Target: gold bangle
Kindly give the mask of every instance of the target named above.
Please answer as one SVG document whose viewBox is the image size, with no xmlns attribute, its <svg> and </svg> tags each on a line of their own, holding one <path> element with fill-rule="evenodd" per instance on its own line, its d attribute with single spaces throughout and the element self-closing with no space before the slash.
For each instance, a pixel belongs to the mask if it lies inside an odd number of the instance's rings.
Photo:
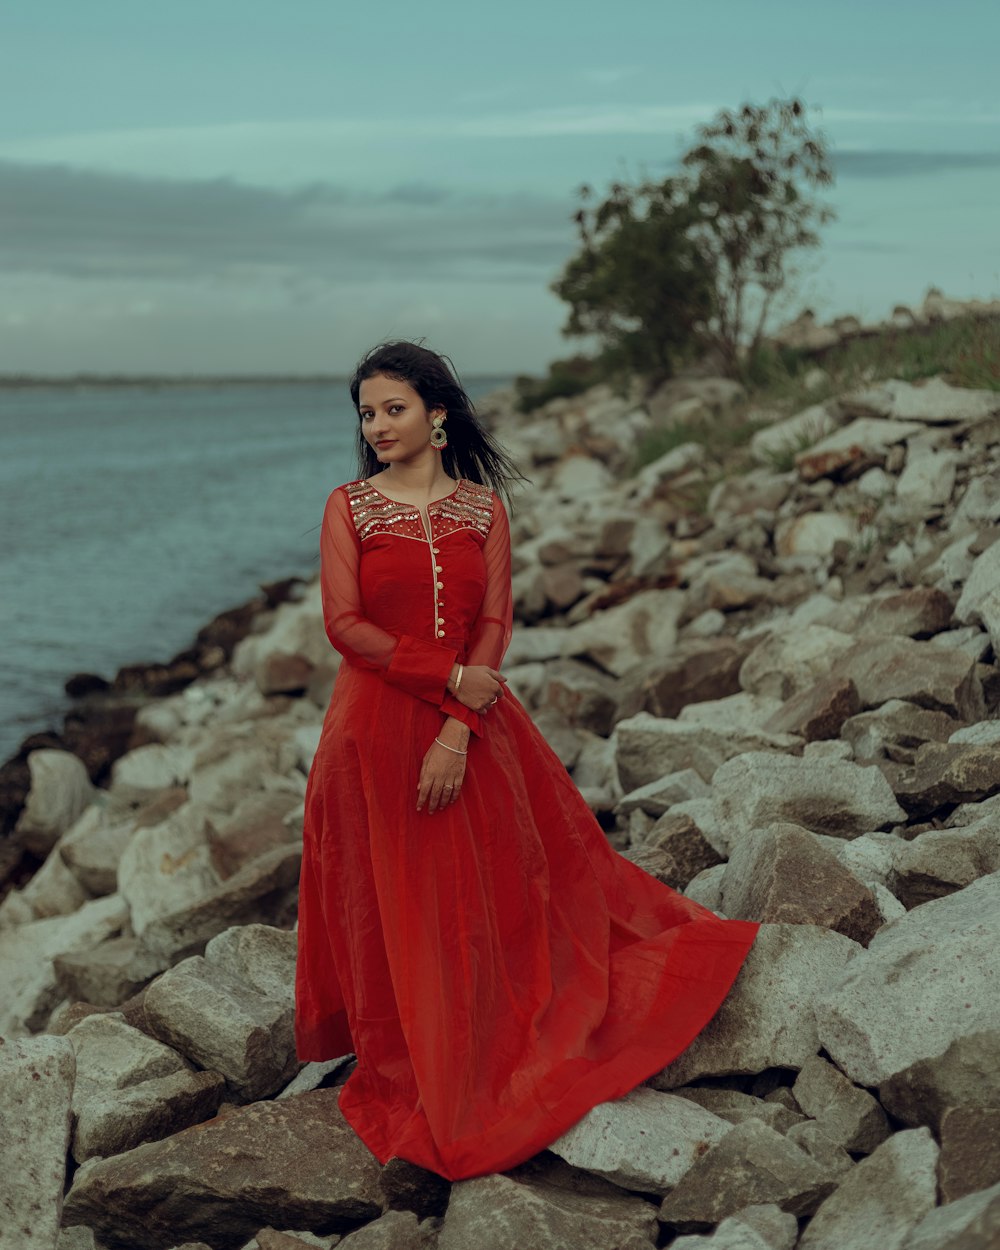
<svg viewBox="0 0 1000 1250">
<path fill-rule="evenodd" d="M 464 755 L 468 754 L 467 750 L 462 750 L 451 747 L 447 744 L 443 743 L 439 738 L 435 737 L 434 741 L 441 745 L 447 749 L 456 753 Z"/>
<path fill-rule="evenodd" d="M 459 689 L 464 667 L 464 665 L 460 663 L 459 665 L 458 672 L 455 683 L 455 693 L 457 693 Z"/>
</svg>

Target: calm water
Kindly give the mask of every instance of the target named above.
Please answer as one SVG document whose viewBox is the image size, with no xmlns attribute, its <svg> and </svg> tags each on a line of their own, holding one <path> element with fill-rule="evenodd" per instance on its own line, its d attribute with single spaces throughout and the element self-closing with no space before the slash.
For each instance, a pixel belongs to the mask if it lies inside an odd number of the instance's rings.
<svg viewBox="0 0 1000 1250">
<path fill-rule="evenodd" d="M 319 521 L 328 491 L 354 475 L 354 417 L 345 385 L 312 385 L 0 391 L 0 760 L 7 759 L 27 733 L 58 725 L 68 702 L 61 689 L 67 677 L 78 670 L 110 676 L 124 663 L 169 660 L 216 613 L 253 597 L 259 583 L 317 570 Z M 473 399 L 508 383 L 508 378 L 481 378 L 466 382 Z"/>
</svg>

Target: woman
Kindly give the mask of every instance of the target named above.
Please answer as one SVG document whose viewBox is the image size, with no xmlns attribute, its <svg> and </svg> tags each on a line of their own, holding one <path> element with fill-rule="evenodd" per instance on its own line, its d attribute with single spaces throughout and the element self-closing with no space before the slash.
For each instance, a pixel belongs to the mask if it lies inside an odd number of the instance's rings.
<svg viewBox="0 0 1000 1250">
<path fill-rule="evenodd" d="M 519 473 L 477 419 L 472 404 L 442 358 L 410 342 L 376 347 L 361 361 L 349 387 L 359 416 L 359 478 L 336 488 L 327 500 L 320 540 L 323 614 L 328 638 L 343 657 L 307 784 L 296 976 L 296 1046 L 301 1061 L 358 1056 L 338 1101 L 347 1120 L 381 1163 L 397 1155 L 454 1180 L 511 1167 L 547 1146 L 595 1104 L 621 1096 L 674 1059 L 717 1012 L 753 943 L 759 924 L 718 918 L 616 853 L 565 769 L 499 671 L 513 628 L 509 518 L 499 495 Z"/>
</svg>

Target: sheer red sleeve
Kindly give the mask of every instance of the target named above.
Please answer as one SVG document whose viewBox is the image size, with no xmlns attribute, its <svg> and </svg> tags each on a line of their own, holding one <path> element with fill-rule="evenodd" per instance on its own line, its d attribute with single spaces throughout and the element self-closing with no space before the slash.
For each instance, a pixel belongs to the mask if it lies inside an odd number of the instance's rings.
<svg viewBox="0 0 1000 1250">
<path fill-rule="evenodd" d="M 513 597 L 511 575 L 511 550 L 509 520 L 503 504 L 498 495 L 494 495 L 492 523 L 482 550 L 486 564 L 487 584 L 465 662 L 469 664 L 483 664 L 499 669 L 512 636 L 513 620 Z"/>
<path fill-rule="evenodd" d="M 447 693 L 446 684 L 457 656 L 454 648 L 406 634 L 395 635 L 378 627 L 364 616 L 360 597 L 359 574 L 361 547 L 345 491 L 339 488 L 331 493 L 325 509 L 320 540 L 322 609 L 326 633 L 333 647 L 351 662 L 382 674 L 385 681 L 439 706 Z"/>
<path fill-rule="evenodd" d="M 482 664 L 499 669 L 511 637 L 513 622 L 513 599 L 511 579 L 511 557 L 509 523 L 507 515 L 499 496 L 494 495 L 492 522 L 483 549 L 487 580 L 483 599 L 471 632 L 469 645 L 464 662 L 468 665 Z M 482 736 L 485 717 L 464 705 L 450 693 L 446 694 L 440 705 L 443 711 L 465 723 L 477 736 Z"/>
</svg>

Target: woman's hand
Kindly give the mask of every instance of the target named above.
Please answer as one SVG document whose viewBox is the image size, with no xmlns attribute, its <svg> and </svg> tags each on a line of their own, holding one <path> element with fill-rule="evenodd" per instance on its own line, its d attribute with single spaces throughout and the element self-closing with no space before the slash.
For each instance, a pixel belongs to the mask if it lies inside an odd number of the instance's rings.
<svg viewBox="0 0 1000 1250">
<path fill-rule="evenodd" d="M 425 803 L 429 814 L 457 800 L 464 778 L 467 757 L 436 742 L 432 742 L 423 760 L 418 786 L 417 811 L 421 810 Z"/>
<path fill-rule="evenodd" d="M 486 665 L 464 665 L 460 686 L 456 693 L 454 682 L 458 669 L 457 662 L 447 684 L 450 692 L 467 707 L 479 713 L 485 712 L 497 698 L 503 694 L 503 685 L 508 679 L 498 670 Z"/>
</svg>

